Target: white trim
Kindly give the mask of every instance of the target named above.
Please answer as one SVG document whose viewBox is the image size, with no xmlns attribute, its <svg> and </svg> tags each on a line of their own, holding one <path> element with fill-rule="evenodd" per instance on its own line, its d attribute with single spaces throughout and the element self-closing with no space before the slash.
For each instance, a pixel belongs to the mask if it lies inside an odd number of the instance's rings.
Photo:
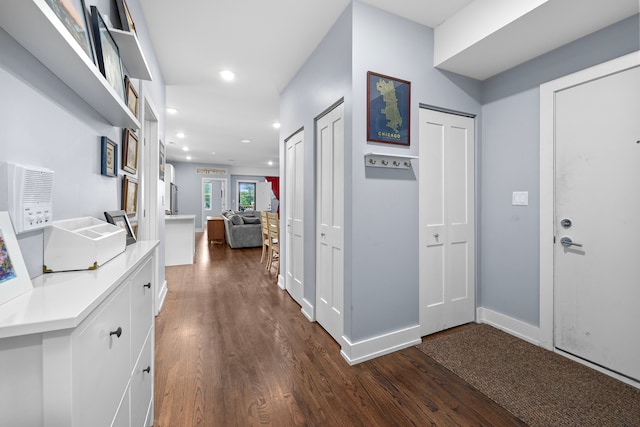
<svg viewBox="0 0 640 427">
<path fill-rule="evenodd" d="M 614 378 L 618 380 L 634 387 L 640 389 L 640 382 L 634 380 L 602 367 L 563 351 L 559 349 L 555 349 L 555 353 L 559 354 L 571 360 L 596 370 L 606 375 Z"/>
<path fill-rule="evenodd" d="M 161 310 L 165 300 L 168 293 L 168 289 L 167 282 L 168 281 L 164 280 L 158 296 L 158 303 L 157 310 L 155 314 L 158 315 Z"/>
<path fill-rule="evenodd" d="M 364 340 L 352 344 L 346 336 L 342 337 L 343 346 L 341 352 L 344 359 L 351 365 L 359 363 L 403 349 L 412 346 L 422 343 L 420 335 L 420 326 L 416 325 L 407 328 Z"/>
<path fill-rule="evenodd" d="M 538 346 L 542 346 L 540 340 L 540 328 L 519 320 L 480 306 L 476 311 L 477 315 L 477 323 L 482 323 L 490 325 L 520 339 L 524 340 L 530 343 Z"/>
<path fill-rule="evenodd" d="M 221 214 L 212 212 L 212 209 L 204 210 L 204 186 L 206 182 L 222 182 L 223 189 L 224 195 L 221 201 L 222 202 L 221 211 L 223 212 L 228 209 L 229 204 L 228 178 L 223 178 L 203 177 L 201 183 L 201 198 L 200 198 L 202 218 L 202 231 L 206 230 L 207 223 L 206 216 L 218 216 Z M 208 211 L 209 215 L 205 215 Z"/>
<path fill-rule="evenodd" d="M 285 281 L 284 275 L 280 274 L 279 273 L 277 283 L 280 289 L 285 290 L 286 290 Z"/>
<path fill-rule="evenodd" d="M 311 322 L 315 322 L 316 321 L 315 316 L 315 310 L 313 305 L 305 298 L 302 299 L 303 302 L 302 306 L 301 311 L 306 318 Z"/>
<path fill-rule="evenodd" d="M 554 178 L 555 170 L 554 147 L 555 93 L 577 85 L 640 65 L 640 50 L 632 53 L 552 81 L 540 86 L 540 244 L 540 346 L 549 349 L 553 349 L 554 320 L 553 269 L 554 207 Z"/>
</svg>

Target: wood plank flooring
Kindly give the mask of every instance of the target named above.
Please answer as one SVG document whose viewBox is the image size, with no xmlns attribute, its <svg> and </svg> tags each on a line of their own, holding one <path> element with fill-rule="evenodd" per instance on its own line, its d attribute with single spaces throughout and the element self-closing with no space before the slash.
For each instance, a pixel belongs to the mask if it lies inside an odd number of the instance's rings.
<svg viewBox="0 0 640 427">
<path fill-rule="evenodd" d="M 156 320 L 155 403 L 154 427 L 212 426 L 521 426 L 525 424 L 414 347 L 350 367 L 341 356 L 339 345 L 316 323 L 309 322 L 301 313 L 300 306 L 275 284 L 275 277 L 260 265 L 261 249 L 231 249 L 227 246 L 211 245 L 198 233 L 195 265 L 167 267 L 169 292 L 163 308 Z"/>
</svg>

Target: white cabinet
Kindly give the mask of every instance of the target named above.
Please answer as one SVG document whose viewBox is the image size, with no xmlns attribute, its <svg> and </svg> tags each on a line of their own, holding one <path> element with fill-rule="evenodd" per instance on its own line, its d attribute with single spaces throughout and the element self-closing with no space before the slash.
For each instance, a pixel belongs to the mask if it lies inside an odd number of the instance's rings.
<svg viewBox="0 0 640 427">
<path fill-rule="evenodd" d="M 153 351 L 154 345 L 153 302 L 155 251 L 158 242 L 141 241 L 127 247 L 125 252 L 94 271 L 80 271 L 49 274 L 35 279 L 33 290 L 0 306 L 0 365 L 11 364 L 13 373 L 10 378 L 31 378 L 26 387 L 0 387 L 0 425 L 5 421 L 37 427 L 84 427 L 88 426 L 149 427 L 153 421 Z M 25 417 L 25 410 L 34 413 L 33 418 Z M 34 366 L 33 361 L 39 359 L 40 363 Z"/>
</svg>

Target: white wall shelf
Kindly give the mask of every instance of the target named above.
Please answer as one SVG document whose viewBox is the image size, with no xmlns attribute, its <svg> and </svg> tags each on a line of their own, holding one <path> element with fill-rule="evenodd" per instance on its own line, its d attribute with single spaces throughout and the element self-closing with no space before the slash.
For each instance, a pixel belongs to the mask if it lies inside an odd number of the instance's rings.
<svg viewBox="0 0 640 427">
<path fill-rule="evenodd" d="M 0 5 L 0 26 L 83 99 L 113 126 L 140 129 L 139 122 L 116 92 L 102 75 L 97 67 L 74 39 L 44 0 L 1 0 Z"/>
<path fill-rule="evenodd" d="M 369 167 L 373 167 L 395 169 L 412 169 L 411 159 L 418 159 L 418 156 L 397 155 L 393 154 L 370 152 L 372 153 L 365 153 L 365 166 Z"/>
<path fill-rule="evenodd" d="M 128 72 L 130 78 L 142 79 L 150 81 L 152 78 L 151 73 L 136 35 L 134 31 L 125 31 L 113 28 L 108 28 L 115 41 L 119 49 L 123 64 Z"/>
</svg>

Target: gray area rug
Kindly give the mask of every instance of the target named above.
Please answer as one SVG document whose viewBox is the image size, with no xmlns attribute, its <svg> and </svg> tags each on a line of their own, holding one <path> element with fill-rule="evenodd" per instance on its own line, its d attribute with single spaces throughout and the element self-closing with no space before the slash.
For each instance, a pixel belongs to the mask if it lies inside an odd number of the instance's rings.
<svg viewBox="0 0 640 427">
<path fill-rule="evenodd" d="M 487 325 L 469 324 L 426 339 L 416 347 L 456 374 L 493 400 L 531 426 L 557 427 L 568 426 L 593 426 L 640 427 L 640 390 L 552 352 L 533 345 Z"/>
</svg>

